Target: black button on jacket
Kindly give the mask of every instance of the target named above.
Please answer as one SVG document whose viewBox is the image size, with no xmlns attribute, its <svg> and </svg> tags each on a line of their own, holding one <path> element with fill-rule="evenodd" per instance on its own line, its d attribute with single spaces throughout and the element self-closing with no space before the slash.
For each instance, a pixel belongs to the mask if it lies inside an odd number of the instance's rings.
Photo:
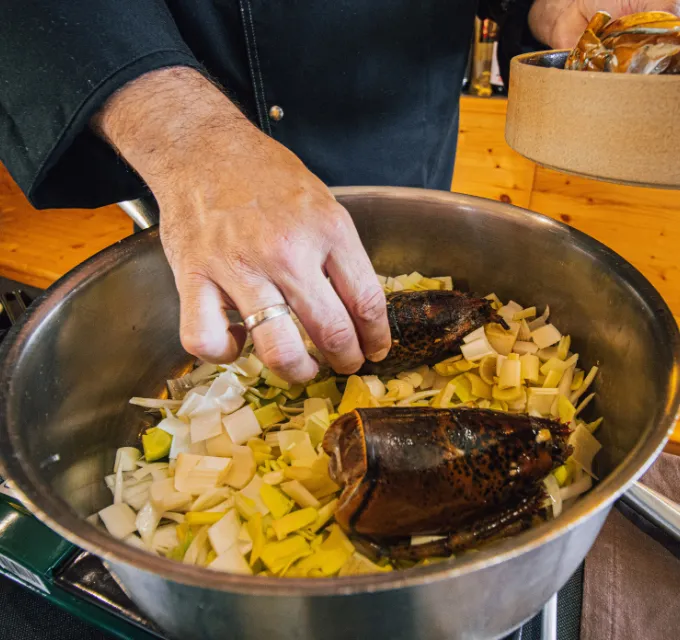
<svg viewBox="0 0 680 640">
<path fill-rule="evenodd" d="M 88 122 L 111 94 L 126 83 L 149 70 L 176 65 L 192 66 L 214 77 L 262 130 L 294 151 L 328 185 L 399 185 L 449 189 L 452 175 L 458 124 L 458 101 L 477 3 L 465 0 L 8 0 L 0 4 L 0 158 L 36 207 L 98 206 L 147 194 L 139 178 L 112 149 L 89 130 Z M 524 38 L 529 0 L 491 0 L 478 10 L 497 19 L 513 37 L 510 46 L 502 45 L 506 60 Z M 284 117 L 270 116 L 273 105 L 281 108 Z"/>
</svg>

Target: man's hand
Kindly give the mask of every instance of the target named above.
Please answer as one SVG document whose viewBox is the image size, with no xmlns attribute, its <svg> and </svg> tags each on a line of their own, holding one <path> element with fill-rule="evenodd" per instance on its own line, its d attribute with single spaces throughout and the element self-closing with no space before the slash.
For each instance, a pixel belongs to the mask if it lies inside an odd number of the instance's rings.
<svg viewBox="0 0 680 640">
<path fill-rule="evenodd" d="M 599 10 L 606 11 L 615 19 L 628 14 L 647 11 L 666 11 L 678 15 L 680 4 L 677 0 L 535 0 L 529 14 L 529 25 L 532 32 L 537 39 L 551 47 L 558 49 L 569 49 L 575 46 L 591 18 Z"/>
<path fill-rule="evenodd" d="M 367 357 L 375 361 L 385 357 L 391 343 L 384 294 L 347 211 L 337 203 L 327 188 L 291 152 L 256 129 L 222 93 L 198 72 L 183 67 L 148 73 L 114 95 L 94 121 L 95 128 L 116 147 L 152 189 L 161 209 L 160 235 L 179 290 L 181 309 L 180 329 L 183 346 L 194 355 L 211 362 L 230 362 L 239 355 L 245 337 L 240 327 L 229 327 L 225 311 L 235 307 L 243 317 L 287 301 L 336 372 L 354 373 Z M 319 366 L 308 354 L 290 316 L 284 315 L 263 323 L 252 331 L 257 353 L 271 370 L 291 381 L 306 381 L 315 375 Z"/>
</svg>

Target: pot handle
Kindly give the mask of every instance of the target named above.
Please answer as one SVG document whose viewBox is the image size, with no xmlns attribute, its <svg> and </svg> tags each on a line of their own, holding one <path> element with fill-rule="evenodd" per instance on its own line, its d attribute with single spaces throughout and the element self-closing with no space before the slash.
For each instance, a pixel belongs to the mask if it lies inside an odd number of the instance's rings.
<svg viewBox="0 0 680 640">
<path fill-rule="evenodd" d="M 676 540 L 680 541 L 680 506 L 663 495 L 636 481 L 621 497 L 621 501 L 662 529 Z"/>
<path fill-rule="evenodd" d="M 548 601 L 545 605 L 542 611 L 541 624 L 541 640 L 557 640 L 557 592 Z"/>
<path fill-rule="evenodd" d="M 158 206 L 153 198 L 149 199 L 143 198 L 121 202 L 117 204 L 133 221 L 142 230 L 147 229 L 158 224 L 159 220 Z"/>
</svg>

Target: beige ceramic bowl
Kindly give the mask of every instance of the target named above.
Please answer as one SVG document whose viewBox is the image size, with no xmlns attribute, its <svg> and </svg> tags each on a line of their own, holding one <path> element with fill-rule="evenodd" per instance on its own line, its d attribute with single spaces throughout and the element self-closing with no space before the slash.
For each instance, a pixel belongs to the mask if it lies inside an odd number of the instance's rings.
<svg viewBox="0 0 680 640">
<path fill-rule="evenodd" d="M 551 51 L 517 56 L 511 63 L 506 139 L 509 145 L 519 153 L 539 164 L 565 172 L 613 182 L 667 188 L 680 188 L 680 76 L 621 74 L 563 70 L 568 51 Z"/>
</svg>

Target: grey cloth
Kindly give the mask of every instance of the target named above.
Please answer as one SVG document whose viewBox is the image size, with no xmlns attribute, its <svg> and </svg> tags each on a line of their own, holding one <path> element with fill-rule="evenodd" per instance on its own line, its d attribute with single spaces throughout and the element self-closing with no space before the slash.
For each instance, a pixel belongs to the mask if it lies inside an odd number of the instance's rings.
<svg viewBox="0 0 680 640">
<path fill-rule="evenodd" d="M 611 513 L 585 562 L 585 570 L 581 640 L 677 640 L 680 636 L 680 618 L 677 613 L 676 601 L 680 593 L 680 545 L 655 527 L 625 507 L 621 506 Z M 643 483 L 675 501 L 680 503 L 680 456 L 663 453 L 642 479 Z"/>
</svg>

